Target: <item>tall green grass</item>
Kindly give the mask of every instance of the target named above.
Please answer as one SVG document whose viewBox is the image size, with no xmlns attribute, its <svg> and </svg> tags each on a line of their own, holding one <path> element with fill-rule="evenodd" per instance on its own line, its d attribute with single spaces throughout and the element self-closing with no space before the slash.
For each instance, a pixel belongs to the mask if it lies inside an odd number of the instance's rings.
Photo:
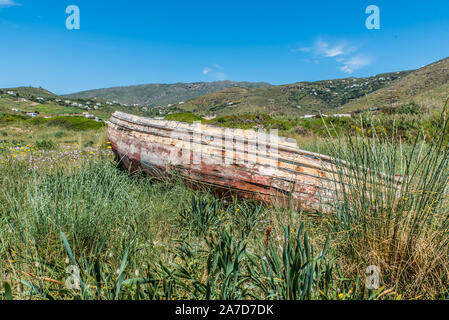
<svg viewBox="0 0 449 320">
<path fill-rule="evenodd" d="M 1 298 L 26 299 L 309 299 L 329 297 L 320 293 L 325 288 L 328 295 L 338 297 L 338 289 L 344 285 L 331 265 L 326 264 L 332 259 L 325 248 L 313 249 L 313 241 L 302 227 L 296 234 L 286 227 L 285 236 L 278 239 L 267 233 L 266 228 L 284 230 L 269 208 L 252 203 L 235 201 L 223 204 L 206 191 L 192 191 L 176 180 L 159 181 L 117 170 L 116 165 L 102 158 L 86 162 L 84 166 L 47 172 L 29 171 L 24 168 L 11 166 L 0 169 L 0 277 L 4 285 L 0 292 Z M 67 287 L 66 281 L 73 270 L 74 265 L 81 271 L 77 277 L 80 289 Z M 369 298 L 371 293 L 362 288 L 357 292 Z"/>
<path fill-rule="evenodd" d="M 432 137 L 428 139 L 423 135 L 417 136 L 411 145 L 403 144 L 396 134 L 388 135 L 371 129 L 369 125 L 357 136 L 348 136 L 339 144 L 330 144 L 329 148 L 334 159 L 342 159 L 346 161 L 334 160 L 337 173 L 334 209 L 329 218 L 330 232 L 335 235 L 336 248 L 343 262 L 353 274 L 364 270 L 363 266 L 374 265 L 378 266 L 382 272 L 384 285 L 400 292 L 410 298 L 419 298 L 441 296 L 448 292 L 449 222 L 448 184 L 449 180 L 449 149 L 447 144 L 448 128 L 448 118 L 445 108 Z"/>
</svg>

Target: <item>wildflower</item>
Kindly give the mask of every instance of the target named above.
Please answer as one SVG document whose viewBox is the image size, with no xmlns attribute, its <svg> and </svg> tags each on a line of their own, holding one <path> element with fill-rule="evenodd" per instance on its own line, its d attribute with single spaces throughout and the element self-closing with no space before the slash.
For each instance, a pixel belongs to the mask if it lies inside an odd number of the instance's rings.
<svg viewBox="0 0 449 320">
<path fill-rule="evenodd" d="M 341 293 L 338 295 L 338 299 L 341 300 L 343 299 L 343 293 Z"/>
</svg>

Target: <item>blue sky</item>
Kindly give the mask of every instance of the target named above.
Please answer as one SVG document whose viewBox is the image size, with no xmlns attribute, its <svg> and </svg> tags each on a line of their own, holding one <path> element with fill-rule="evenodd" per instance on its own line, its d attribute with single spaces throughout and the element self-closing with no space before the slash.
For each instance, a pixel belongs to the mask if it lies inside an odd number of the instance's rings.
<svg viewBox="0 0 449 320">
<path fill-rule="evenodd" d="M 414 1 L 392 0 L 299 1 L 227 0 L 154 1 L 150 0 L 107 1 L 101 0 L 0 0 L 0 87 L 12 87 L 22 85 L 41 86 L 59 94 L 122 85 L 226 80 L 247 81 L 264 81 L 274 84 L 279 84 L 354 76 L 367 76 L 385 72 L 416 68 L 449 56 L 449 0 Z M 66 8 L 69 4 L 80 7 L 80 30 L 66 30 Z M 368 30 L 364 24 L 368 16 L 365 11 L 370 4 L 380 8 L 380 30 Z"/>
</svg>

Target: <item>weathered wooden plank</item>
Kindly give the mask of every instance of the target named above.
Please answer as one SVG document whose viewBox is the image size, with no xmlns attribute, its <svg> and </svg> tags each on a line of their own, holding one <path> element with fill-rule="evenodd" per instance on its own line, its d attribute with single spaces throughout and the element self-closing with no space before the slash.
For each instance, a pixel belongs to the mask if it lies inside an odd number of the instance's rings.
<svg viewBox="0 0 449 320">
<path fill-rule="evenodd" d="M 112 117 L 109 124 L 109 136 L 113 150 L 125 167 L 134 170 L 142 170 L 151 174 L 162 174 L 175 170 L 187 180 L 211 186 L 218 190 L 231 192 L 239 197 L 254 199 L 281 205 L 293 204 L 304 209 L 325 210 L 328 202 L 332 200 L 332 190 L 335 186 L 336 172 L 329 157 L 300 150 L 297 146 L 295 140 L 256 133 L 252 130 L 230 129 L 204 125 L 200 126 L 170 121 L 149 119 L 117 112 Z"/>
</svg>

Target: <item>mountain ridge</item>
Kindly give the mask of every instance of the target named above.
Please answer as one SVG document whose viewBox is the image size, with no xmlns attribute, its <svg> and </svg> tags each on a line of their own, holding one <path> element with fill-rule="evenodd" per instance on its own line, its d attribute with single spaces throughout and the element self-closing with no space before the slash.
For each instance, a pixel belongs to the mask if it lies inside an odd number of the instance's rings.
<svg viewBox="0 0 449 320">
<path fill-rule="evenodd" d="M 328 80 L 300 82 L 284 85 L 250 89 L 242 88 L 230 88 L 192 99 L 180 106 L 172 107 L 172 112 L 191 112 L 202 116 L 211 114 L 224 115 L 240 114 L 254 112 L 291 116 L 296 116 L 313 113 L 327 112 L 336 110 L 350 101 L 389 86 L 397 81 L 415 71 L 413 70 L 384 73 L 364 78 L 357 78 L 353 77 Z"/>
<path fill-rule="evenodd" d="M 401 104 L 412 102 L 420 104 L 428 108 L 437 107 L 441 107 L 441 105 L 447 98 L 449 94 L 449 57 L 447 57 L 415 70 L 400 81 L 389 86 L 376 91 L 366 96 L 352 101 L 342 106 L 342 109 L 349 111 L 357 109 L 365 109 L 369 107 L 378 107 L 387 106 L 394 107 Z"/>
<path fill-rule="evenodd" d="M 235 115 L 253 113 L 261 113 L 278 116 L 302 116 L 308 114 L 331 113 L 347 113 L 372 109 L 389 108 L 414 103 L 427 109 L 437 108 L 443 106 L 449 94 L 449 58 L 445 58 L 418 69 L 379 74 L 371 77 L 359 78 L 352 77 L 329 80 L 299 82 L 282 85 L 272 85 L 262 82 L 244 82 L 226 81 L 126 86 L 93 90 L 61 96 L 56 95 L 42 88 L 24 87 L 5 89 L 0 89 L 5 95 L 10 90 L 15 92 L 14 98 L 26 98 L 40 104 L 53 102 L 61 107 L 68 106 L 73 110 L 73 106 L 86 109 L 90 103 L 91 109 L 95 105 L 100 106 L 94 110 L 103 118 L 112 111 L 118 109 L 150 116 L 163 116 L 170 113 L 189 112 L 203 117 Z M 136 100 L 126 101 L 120 99 L 136 99 L 136 95 L 141 102 L 134 106 Z M 66 102 L 70 97 L 78 100 Z M 155 108 L 144 108 L 150 106 Z"/>
<path fill-rule="evenodd" d="M 122 86 L 107 88 L 90 90 L 64 95 L 70 98 L 98 98 L 113 101 L 124 104 L 135 104 L 144 105 L 152 107 L 157 106 L 164 106 L 177 103 L 191 99 L 210 93 L 218 91 L 235 86 L 250 88 L 259 87 L 268 87 L 272 85 L 264 82 L 241 82 L 225 80 L 224 81 L 204 82 L 181 83 L 181 82 L 170 84 L 147 84 L 127 86 Z"/>
</svg>

